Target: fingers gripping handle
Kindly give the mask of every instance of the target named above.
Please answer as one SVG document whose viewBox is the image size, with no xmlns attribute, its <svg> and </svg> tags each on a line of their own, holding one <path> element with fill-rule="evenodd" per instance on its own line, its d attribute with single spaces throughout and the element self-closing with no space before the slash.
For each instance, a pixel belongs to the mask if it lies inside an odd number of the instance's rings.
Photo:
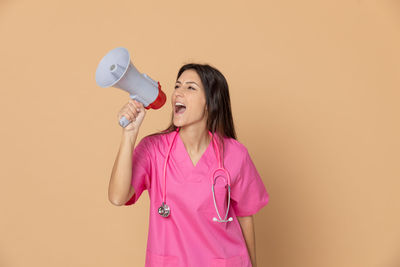
<svg viewBox="0 0 400 267">
<path fill-rule="evenodd" d="M 120 126 L 124 128 L 132 122 L 124 116 L 123 115 L 119 121 Z M 131 99 L 135 100 L 142 103 L 142 104 L 146 101 L 144 101 L 137 95 L 130 95 Z"/>
</svg>

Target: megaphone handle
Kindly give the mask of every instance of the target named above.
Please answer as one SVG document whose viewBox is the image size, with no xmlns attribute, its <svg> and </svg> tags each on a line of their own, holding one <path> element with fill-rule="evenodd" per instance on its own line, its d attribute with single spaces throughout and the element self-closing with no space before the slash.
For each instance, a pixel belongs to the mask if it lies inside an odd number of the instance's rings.
<svg viewBox="0 0 400 267">
<path fill-rule="evenodd" d="M 119 121 L 120 126 L 124 128 L 131 123 L 124 115 Z"/>
</svg>

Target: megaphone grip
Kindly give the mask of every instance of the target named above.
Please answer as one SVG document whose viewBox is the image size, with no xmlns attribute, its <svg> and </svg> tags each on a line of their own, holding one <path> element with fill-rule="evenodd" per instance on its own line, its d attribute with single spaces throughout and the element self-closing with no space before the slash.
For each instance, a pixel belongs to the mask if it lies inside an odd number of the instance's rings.
<svg viewBox="0 0 400 267">
<path fill-rule="evenodd" d="M 120 126 L 122 126 L 124 128 L 131 123 L 124 115 L 119 121 Z"/>
</svg>

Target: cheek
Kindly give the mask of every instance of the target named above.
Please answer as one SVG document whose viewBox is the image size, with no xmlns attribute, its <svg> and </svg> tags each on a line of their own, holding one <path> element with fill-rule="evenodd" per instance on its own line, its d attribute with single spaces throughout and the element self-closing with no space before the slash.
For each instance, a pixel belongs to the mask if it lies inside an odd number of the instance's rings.
<svg viewBox="0 0 400 267">
<path fill-rule="evenodd" d="M 206 104 L 206 100 L 204 96 L 203 97 L 198 95 L 192 95 L 187 97 L 187 99 L 190 106 L 190 110 L 191 116 L 201 117 L 204 115 Z"/>
<path fill-rule="evenodd" d="M 204 113 L 205 109 L 205 103 L 199 102 L 197 102 L 193 107 L 194 112 L 200 116 Z"/>
</svg>

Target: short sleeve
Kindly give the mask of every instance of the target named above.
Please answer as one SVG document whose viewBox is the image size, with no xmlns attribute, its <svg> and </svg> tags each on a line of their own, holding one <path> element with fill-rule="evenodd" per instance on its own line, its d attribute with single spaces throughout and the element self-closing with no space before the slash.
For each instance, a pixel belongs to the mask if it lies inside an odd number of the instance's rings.
<svg viewBox="0 0 400 267">
<path fill-rule="evenodd" d="M 149 140 L 145 137 L 140 141 L 134 149 L 132 157 L 132 169 L 131 184 L 136 192 L 129 201 L 124 204 L 126 205 L 131 205 L 137 202 L 143 191 L 150 188 L 151 167 L 151 163 L 148 145 Z"/>
<path fill-rule="evenodd" d="M 244 158 L 241 164 L 240 170 L 236 181 L 232 184 L 231 191 L 232 208 L 235 210 L 236 216 L 242 217 L 243 216 L 250 216 L 256 213 L 269 202 L 269 195 L 261 178 L 246 148 Z"/>
</svg>

